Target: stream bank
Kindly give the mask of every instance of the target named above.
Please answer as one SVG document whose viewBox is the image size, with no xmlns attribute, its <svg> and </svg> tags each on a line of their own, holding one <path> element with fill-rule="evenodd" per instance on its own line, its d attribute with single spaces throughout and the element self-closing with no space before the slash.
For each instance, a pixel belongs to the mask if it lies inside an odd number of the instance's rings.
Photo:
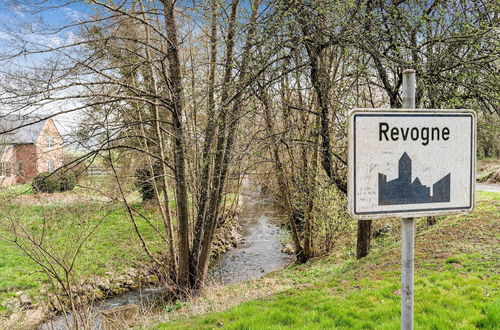
<svg viewBox="0 0 500 330">
<path fill-rule="evenodd" d="M 266 194 L 266 189 L 261 186 L 256 179 L 247 177 L 243 181 L 240 197 L 241 210 L 238 216 L 238 225 L 241 229 L 238 234 L 235 230 L 236 226 L 232 225 L 221 231 L 216 238 L 215 249 L 215 255 L 221 255 L 211 263 L 211 267 L 209 281 L 216 285 L 224 285 L 256 279 L 268 273 L 282 268 L 292 261 L 293 256 L 282 252 L 281 236 L 286 232 L 279 227 L 285 222 L 282 211 L 274 199 Z M 133 306 L 137 309 L 146 309 L 154 305 L 156 300 L 161 297 L 163 289 L 153 287 L 140 290 L 133 290 L 114 297 L 104 299 L 95 303 L 92 312 L 92 329 L 102 329 L 104 320 L 103 314 L 113 311 Z M 66 322 L 64 316 L 60 316 L 38 327 L 38 329 L 67 329 Z M 236 239 L 241 242 L 233 248 L 227 248 L 235 245 Z M 68 315 L 71 324 L 72 317 Z"/>
</svg>

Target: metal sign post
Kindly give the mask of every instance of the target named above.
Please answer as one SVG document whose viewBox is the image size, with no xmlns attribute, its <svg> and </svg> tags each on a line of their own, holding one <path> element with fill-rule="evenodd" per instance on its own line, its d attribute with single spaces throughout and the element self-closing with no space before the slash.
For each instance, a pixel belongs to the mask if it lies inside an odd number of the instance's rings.
<svg viewBox="0 0 500 330">
<path fill-rule="evenodd" d="M 348 199 L 349 212 L 353 219 L 361 220 L 396 217 L 401 219 L 402 254 L 401 259 L 401 329 L 413 330 L 414 298 L 414 217 L 442 215 L 472 212 L 474 207 L 476 136 L 476 117 L 474 111 L 462 109 L 415 109 L 416 72 L 412 69 L 403 71 L 403 109 L 353 109 L 349 115 Z"/>
<path fill-rule="evenodd" d="M 403 218 L 401 221 L 402 242 L 401 257 L 402 272 L 401 277 L 401 329 L 406 330 L 413 330 L 414 293 L 414 218 Z M 416 80 L 415 70 L 411 69 L 403 70 L 403 83 L 402 87 L 403 91 L 403 108 L 410 109 L 415 109 L 415 102 Z"/>
</svg>

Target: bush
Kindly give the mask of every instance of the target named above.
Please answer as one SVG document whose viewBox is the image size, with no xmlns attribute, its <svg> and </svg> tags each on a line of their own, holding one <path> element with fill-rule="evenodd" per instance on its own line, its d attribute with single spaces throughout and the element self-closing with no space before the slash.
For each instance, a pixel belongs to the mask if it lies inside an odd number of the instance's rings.
<svg viewBox="0 0 500 330">
<path fill-rule="evenodd" d="M 66 191 L 73 190 L 77 182 L 77 178 L 74 172 L 67 172 L 55 173 L 47 172 L 43 172 L 39 174 L 33 179 L 32 183 L 33 191 L 36 193 L 47 193 L 62 192 Z"/>
<path fill-rule="evenodd" d="M 75 173 L 71 171 L 66 171 L 68 172 L 61 173 L 58 175 L 60 186 L 59 188 L 61 192 L 73 190 L 75 187 L 77 183 L 77 177 Z"/>
<path fill-rule="evenodd" d="M 143 202 L 148 202 L 154 199 L 155 196 L 153 182 L 153 175 L 149 169 L 145 168 L 141 168 L 136 170 L 135 177 L 136 178 L 135 185 L 141 194 Z"/>
<path fill-rule="evenodd" d="M 60 190 L 60 183 L 58 178 L 50 172 L 42 172 L 35 177 L 32 182 L 33 191 L 36 193 L 53 193 Z"/>
</svg>

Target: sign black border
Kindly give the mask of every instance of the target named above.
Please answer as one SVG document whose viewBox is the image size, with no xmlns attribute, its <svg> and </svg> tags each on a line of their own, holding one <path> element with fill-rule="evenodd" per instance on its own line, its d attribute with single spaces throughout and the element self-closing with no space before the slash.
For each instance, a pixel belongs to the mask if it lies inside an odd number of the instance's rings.
<svg viewBox="0 0 500 330">
<path fill-rule="evenodd" d="M 474 115 L 470 113 L 455 114 L 449 113 L 451 114 L 424 113 L 420 114 L 414 113 L 411 114 L 407 113 L 395 114 L 397 113 L 353 113 L 353 142 L 354 144 L 353 149 L 354 167 L 353 171 L 354 195 L 354 203 L 353 214 L 358 215 L 383 214 L 390 213 L 419 212 L 454 210 L 469 209 L 473 206 L 473 195 L 474 183 L 473 181 L 474 177 L 472 171 L 473 171 L 474 135 Z M 361 212 L 357 212 L 356 175 L 356 117 L 469 117 L 471 122 L 471 140 L 470 163 L 470 194 L 469 205 L 461 207 L 439 208 L 416 209 L 400 210 L 377 211 Z"/>
</svg>

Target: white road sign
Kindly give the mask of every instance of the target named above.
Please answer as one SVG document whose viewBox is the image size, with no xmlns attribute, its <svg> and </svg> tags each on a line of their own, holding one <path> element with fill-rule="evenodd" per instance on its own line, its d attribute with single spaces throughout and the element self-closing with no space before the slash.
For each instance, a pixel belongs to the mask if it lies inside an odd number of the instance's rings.
<svg viewBox="0 0 500 330">
<path fill-rule="evenodd" d="M 370 219 L 386 217 L 411 217 L 472 211 L 474 204 L 476 120 L 474 112 L 469 110 L 405 110 L 357 109 L 350 112 L 349 120 L 350 125 L 349 136 L 349 209 L 352 217 L 358 219 Z"/>
</svg>

